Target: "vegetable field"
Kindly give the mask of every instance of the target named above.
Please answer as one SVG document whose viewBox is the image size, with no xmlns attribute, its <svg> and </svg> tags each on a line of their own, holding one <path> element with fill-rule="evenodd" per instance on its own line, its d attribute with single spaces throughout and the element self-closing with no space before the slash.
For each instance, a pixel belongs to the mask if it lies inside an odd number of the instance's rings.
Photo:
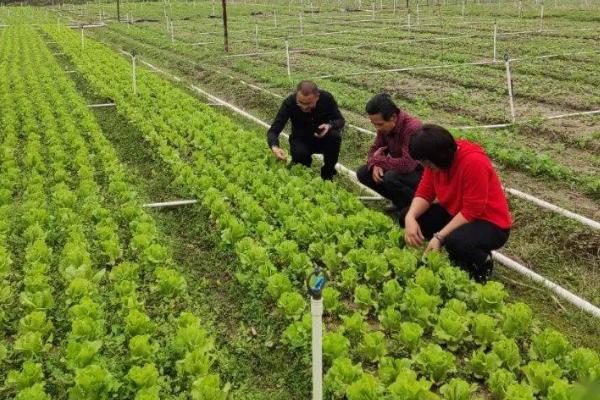
<svg viewBox="0 0 600 400">
<path fill-rule="evenodd" d="M 325 399 L 385 400 L 600 400 L 600 317 L 600 234 L 600 50 L 600 4 L 595 1 L 407 2 L 394 1 L 229 1 L 229 52 L 224 52 L 220 1 L 122 2 L 100 3 L 0 7 L 0 243 L 0 399 L 194 399 L 307 399 L 311 397 L 311 313 L 304 280 L 318 266 L 330 276 L 324 292 L 323 366 Z M 492 280 L 482 286 L 436 251 L 421 259 L 422 250 L 405 247 L 403 230 L 342 171 L 362 165 L 374 136 L 363 106 L 373 93 L 388 91 L 403 109 L 482 145 L 494 161 L 507 191 L 515 226 L 501 256 L 581 299 L 575 303 L 546 283 L 524 276 L 509 262 L 497 262 Z M 333 182 L 321 181 L 317 170 L 278 163 L 266 147 L 265 130 L 282 101 L 300 79 L 312 79 L 335 95 L 348 122 L 343 139 L 340 173 Z M 151 204 L 178 199 L 195 200 L 177 207 L 155 207 Z"/>
</svg>

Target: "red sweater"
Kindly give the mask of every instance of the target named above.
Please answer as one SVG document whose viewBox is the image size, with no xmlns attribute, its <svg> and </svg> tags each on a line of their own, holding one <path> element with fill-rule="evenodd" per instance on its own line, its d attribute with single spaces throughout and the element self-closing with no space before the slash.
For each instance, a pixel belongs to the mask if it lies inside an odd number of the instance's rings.
<svg viewBox="0 0 600 400">
<path fill-rule="evenodd" d="M 382 134 L 378 133 L 374 142 L 369 151 L 367 164 L 370 170 L 375 165 L 381 167 L 384 171 L 393 170 L 403 174 L 413 172 L 419 163 L 410 157 L 408 149 L 410 136 L 418 130 L 422 125 L 421 121 L 405 112 L 400 111 L 397 115 L 397 121 L 393 131 L 388 134 Z M 374 156 L 375 151 L 382 147 L 387 147 L 387 154 L 380 156 Z"/>
<path fill-rule="evenodd" d="M 415 197 L 420 197 L 431 203 L 436 199 L 443 208 L 454 217 L 460 212 L 468 221 L 481 220 L 490 222 L 503 229 L 511 228 L 512 222 L 507 201 L 503 191 L 501 183 L 489 159 L 481 147 L 465 140 L 457 140 L 458 148 L 451 166 L 449 170 L 434 170 L 426 168 L 416 192 Z"/>
</svg>

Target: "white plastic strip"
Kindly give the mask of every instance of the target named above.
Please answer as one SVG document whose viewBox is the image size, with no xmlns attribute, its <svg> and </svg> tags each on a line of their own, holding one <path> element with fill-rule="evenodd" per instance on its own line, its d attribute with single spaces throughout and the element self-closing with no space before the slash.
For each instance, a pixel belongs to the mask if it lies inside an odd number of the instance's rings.
<svg viewBox="0 0 600 400">
<path fill-rule="evenodd" d="M 543 120 L 551 120 L 582 116 L 600 114 L 600 110 L 589 110 L 591 111 L 586 111 L 567 113 L 556 115 L 547 116 L 540 118 L 536 119 L 536 121 Z M 454 129 L 466 130 L 483 129 L 490 129 L 503 128 L 515 125 L 514 123 L 505 123 L 501 124 L 484 125 L 472 126 L 465 126 L 455 127 Z M 531 120 L 521 120 L 520 123 L 527 122 Z"/>
<path fill-rule="evenodd" d="M 176 207 L 186 205 L 196 204 L 199 200 L 174 200 L 176 201 L 161 202 L 144 204 L 143 207 L 146 208 L 155 208 Z"/>
<path fill-rule="evenodd" d="M 455 68 L 465 66 L 483 65 L 487 65 L 498 64 L 498 62 L 492 60 L 490 61 L 484 61 L 464 63 L 459 63 L 436 65 L 429 65 L 423 66 L 409 67 L 390 69 L 369 71 L 365 71 L 343 74 L 338 74 L 322 75 L 315 78 L 318 79 L 326 79 L 336 77 L 343 77 L 365 75 L 371 75 L 387 73 L 403 72 L 407 71 L 420 70 L 430 70 L 434 69 Z"/>
<path fill-rule="evenodd" d="M 493 258 L 498 262 L 510 269 L 515 271 L 529 278 L 533 281 L 547 288 L 579 309 L 588 313 L 599 319 L 600 317 L 600 308 L 567 290 L 555 283 L 507 257 L 497 252 L 492 252 Z"/>
<path fill-rule="evenodd" d="M 600 230 L 600 222 L 595 221 L 591 219 L 575 213 L 550 203 L 518 190 L 510 188 L 505 188 L 505 191 L 516 197 L 529 201 L 541 207 L 557 213 L 569 218 L 573 219 L 594 229 Z"/>
<path fill-rule="evenodd" d="M 90 108 L 96 108 L 111 107 L 115 106 L 115 103 L 103 103 L 99 104 L 91 104 L 87 106 Z"/>
<path fill-rule="evenodd" d="M 465 66 L 471 66 L 492 65 L 501 63 L 497 60 L 490 60 L 488 61 L 481 61 L 462 63 L 445 64 L 435 65 L 430 65 L 400 68 L 358 72 L 343 74 L 336 74 L 322 75 L 315 78 L 318 79 L 326 79 L 336 77 L 343 77 L 363 75 L 383 74 L 386 73 L 403 72 L 417 70 L 425 70 L 451 68 L 455 68 Z M 600 49 L 593 51 L 587 51 L 567 53 L 549 54 L 550 55 L 532 56 L 513 58 L 509 59 L 508 62 L 515 62 L 531 60 L 544 59 L 577 55 L 595 54 L 600 53 Z"/>
</svg>

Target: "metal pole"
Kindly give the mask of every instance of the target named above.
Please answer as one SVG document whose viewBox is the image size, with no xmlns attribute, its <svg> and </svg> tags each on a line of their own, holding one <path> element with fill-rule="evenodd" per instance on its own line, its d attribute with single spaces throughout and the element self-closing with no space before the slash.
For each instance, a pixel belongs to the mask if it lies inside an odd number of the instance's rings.
<svg viewBox="0 0 600 400">
<path fill-rule="evenodd" d="M 224 48 L 225 52 L 229 52 L 228 36 L 227 17 L 226 0 L 222 0 L 222 16 L 223 20 L 224 38 Z"/>
<path fill-rule="evenodd" d="M 515 123 L 516 116 L 515 118 L 515 112 L 513 94 L 513 90 L 511 73 L 510 66 L 510 59 L 508 54 L 505 54 L 504 58 L 505 62 L 507 81 L 509 100 L 511 115 L 511 120 L 514 124 Z"/>
<path fill-rule="evenodd" d="M 120 0 L 117 0 L 117 17 L 119 23 L 120 21 Z"/>
<path fill-rule="evenodd" d="M 542 3 L 541 7 L 540 16 L 540 31 L 542 31 L 544 27 L 543 25 L 544 13 L 544 6 Z"/>
<path fill-rule="evenodd" d="M 81 48 L 84 49 L 84 29 L 82 24 L 81 29 Z"/>
</svg>

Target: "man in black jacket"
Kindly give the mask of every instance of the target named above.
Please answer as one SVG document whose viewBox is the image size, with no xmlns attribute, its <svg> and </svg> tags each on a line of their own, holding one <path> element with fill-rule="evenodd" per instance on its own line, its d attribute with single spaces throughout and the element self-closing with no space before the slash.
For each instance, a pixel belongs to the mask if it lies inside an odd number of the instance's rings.
<svg viewBox="0 0 600 400">
<path fill-rule="evenodd" d="M 267 134 L 268 144 L 275 156 L 280 160 L 285 161 L 287 157 L 283 149 L 279 148 L 279 136 L 288 120 L 291 120 L 292 130 L 289 141 L 292 159 L 292 163 L 298 163 L 307 166 L 311 165 L 313 154 L 322 154 L 324 158 L 324 165 L 321 170 L 321 175 L 323 179 L 331 180 L 336 173 L 335 166 L 338 160 L 341 143 L 341 131 L 345 125 L 345 121 L 333 96 L 328 92 L 319 89 L 313 81 L 303 81 L 298 84 L 296 92 L 287 97 L 283 102 L 276 117 Z"/>
</svg>

